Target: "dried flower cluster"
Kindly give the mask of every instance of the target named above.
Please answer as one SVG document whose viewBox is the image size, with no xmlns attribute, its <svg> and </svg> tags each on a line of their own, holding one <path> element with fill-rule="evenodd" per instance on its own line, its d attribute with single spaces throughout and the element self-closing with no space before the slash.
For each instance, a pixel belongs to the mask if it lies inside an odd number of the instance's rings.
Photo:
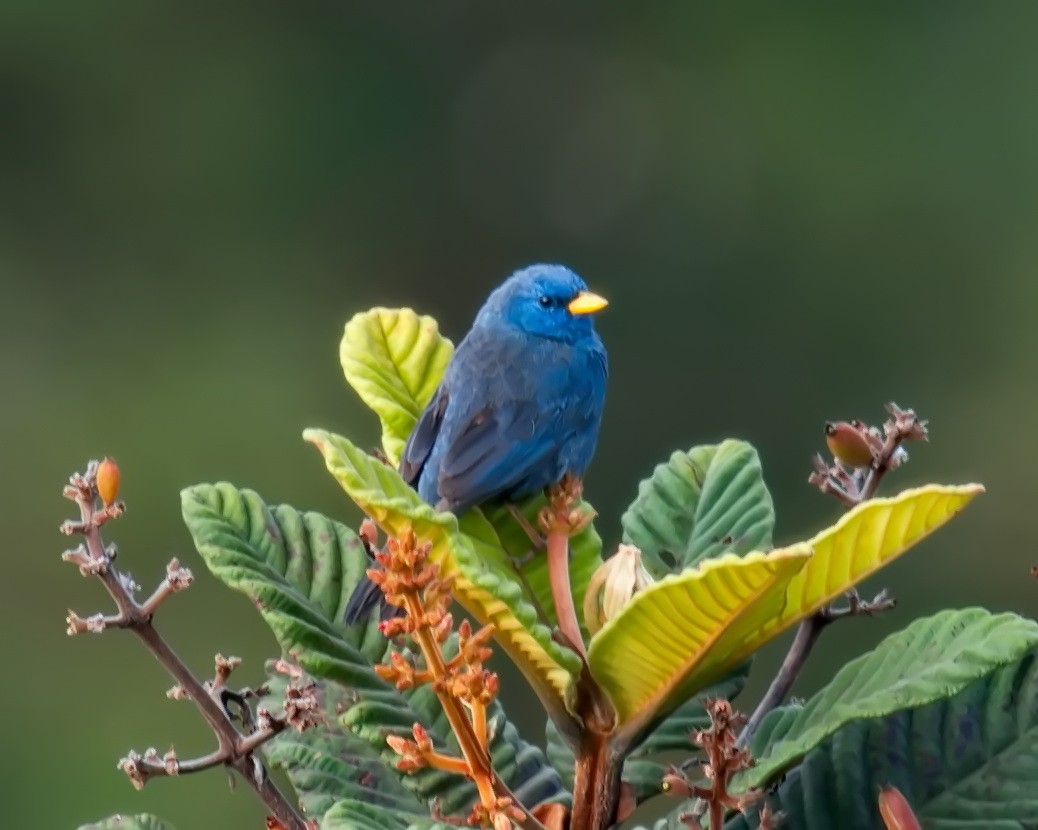
<svg viewBox="0 0 1038 830">
<path fill-rule="evenodd" d="M 435 748 L 430 734 L 420 723 L 414 723 L 411 739 L 391 735 L 386 741 L 401 757 L 396 766 L 407 773 L 427 766 L 462 775 L 474 782 L 479 798 L 467 820 L 470 824 L 504 830 L 527 817 L 525 812 L 501 786 L 493 770 L 490 757 L 487 709 L 498 693 L 498 676 L 483 667 L 492 650 L 486 646 L 494 630 L 489 625 L 474 633 L 466 620 L 458 628 L 458 652 L 447 659 L 441 649 L 453 631 L 453 616 L 447 611 L 454 579 L 439 576 L 439 566 L 429 561 L 429 544 L 420 543 L 410 529 L 398 538 L 389 538 L 384 551 L 372 550 L 379 567 L 369 569 L 368 576 L 379 586 L 390 604 L 405 611 L 405 615 L 381 621 L 380 629 L 388 638 L 406 634 L 417 644 L 425 665 L 418 667 L 399 652 L 390 652 L 388 662 L 375 666 L 377 673 L 403 691 L 425 683 L 433 686 L 460 746 L 462 757 L 451 756 Z M 370 540 L 374 528 L 367 522 L 361 533 Z"/>
<path fill-rule="evenodd" d="M 710 699 L 705 702 L 710 721 L 708 729 L 693 731 L 691 735 L 693 743 L 703 751 L 707 762 L 701 766 L 702 776 L 709 784 L 705 786 L 693 782 L 682 769 L 672 766 L 661 782 L 664 792 L 682 798 L 700 798 L 709 814 L 709 830 L 722 828 L 725 814 L 729 810 L 745 811 L 762 796 L 758 790 L 750 790 L 737 796 L 728 792 L 732 777 L 737 773 L 753 766 L 754 762 L 749 750 L 738 745 L 737 732 L 745 721 L 743 715 L 735 711 L 726 699 Z M 760 814 L 760 828 L 774 827 L 778 818 L 765 805 Z M 680 818 L 692 830 L 703 830 L 699 815 L 687 813 Z"/>
</svg>

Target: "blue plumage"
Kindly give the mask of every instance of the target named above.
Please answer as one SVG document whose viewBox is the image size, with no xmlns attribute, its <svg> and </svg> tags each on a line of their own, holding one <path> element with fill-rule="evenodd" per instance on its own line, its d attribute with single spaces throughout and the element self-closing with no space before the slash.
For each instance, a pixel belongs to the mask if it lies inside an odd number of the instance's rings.
<svg viewBox="0 0 1038 830">
<path fill-rule="evenodd" d="M 591 460 L 598 440 L 608 369 L 605 349 L 592 323 L 591 314 L 605 305 L 605 301 L 589 292 L 582 278 L 564 266 L 540 264 L 517 271 L 488 298 L 449 364 L 438 389 L 420 417 L 401 454 L 400 473 L 424 501 L 459 515 L 471 508 L 490 502 L 516 502 L 559 481 L 567 472 L 582 478 Z M 346 609 L 346 623 L 361 619 L 382 595 L 366 578 L 359 584 Z"/>
</svg>

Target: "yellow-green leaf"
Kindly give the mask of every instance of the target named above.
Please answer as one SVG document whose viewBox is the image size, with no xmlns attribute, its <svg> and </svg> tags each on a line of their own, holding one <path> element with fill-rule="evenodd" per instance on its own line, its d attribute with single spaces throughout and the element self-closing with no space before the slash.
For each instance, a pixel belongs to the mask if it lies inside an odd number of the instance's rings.
<svg viewBox="0 0 1038 830">
<path fill-rule="evenodd" d="M 788 583 L 813 555 L 808 544 L 768 553 L 754 552 L 742 557 L 732 554 L 702 561 L 696 568 L 667 577 L 637 594 L 618 616 L 609 621 L 591 641 L 588 660 L 593 676 L 608 693 L 619 715 L 618 729 L 633 741 L 644 727 L 720 676 L 719 666 L 731 664 L 728 657 L 783 607 Z"/>
<path fill-rule="evenodd" d="M 436 320 L 428 316 L 420 316 L 411 309 L 375 308 L 354 316 L 346 325 L 340 348 L 340 358 L 345 377 L 361 398 L 379 417 L 382 424 L 383 449 L 394 465 L 398 463 L 404 445 L 420 413 L 432 398 L 453 353 L 453 344 L 440 334 Z"/>
<path fill-rule="evenodd" d="M 390 535 L 399 535 L 409 526 L 424 541 L 431 544 L 430 558 L 440 566 L 442 574 L 456 577 L 454 598 L 482 624 L 493 623 L 498 643 L 528 679 L 546 705 L 558 705 L 572 676 L 580 670 L 578 657 L 552 640 L 549 628 L 541 622 L 517 581 L 513 567 L 502 548 L 485 537 L 489 524 L 477 511 L 470 512 L 460 521 L 451 513 L 440 513 L 420 499 L 393 468 L 368 455 L 343 437 L 311 428 L 303 437 L 319 449 L 329 470 L 354 501 Z"/>
<path fill-rule="evenodd" d="M 950 520 L 984 489 L 979 483 L 954 486 L 931 485 L 906 490 L 894 497 L 872 499 L 850 510 L 836 523 L 806 542 L 816 552 L 810 562 L 788 583 L 784 609 L 759 629 L 755 640 L 748 641 L 732 661 L 732 666 L 793 625 L 817 611 L 896 558 Z"/>
</svg>

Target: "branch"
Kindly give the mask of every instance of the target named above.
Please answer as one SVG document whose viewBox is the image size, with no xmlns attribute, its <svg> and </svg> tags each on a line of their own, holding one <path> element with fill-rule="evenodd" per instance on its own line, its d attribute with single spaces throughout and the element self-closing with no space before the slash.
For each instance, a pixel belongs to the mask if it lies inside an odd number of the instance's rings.
<svg viewBox="0 0 1038 830">
<path fill-rule="evenodd" d="M 180 761 L 172 748 L 161 758 L 153 748 L 141 755 L 132 751 L 118 764 L 138 790 L 152 777 L 193 773 L 221 765 L 236 770 L 257 793 L 278 822 L 288 830 L 308 830 L 315 825 L 304 820 L 269 777 L 256 749 L 288 726 L 301 731 L 313 725 L 318 707 L 312 683 L 301 683 L 301 672 L 296 672 L 279 715 L 260 709 L 255 730 L 245 736 L 237 730 L 224 704 L 226 678 L 240 661 L 217 656 L 215 680 L 204 683 L 197 679 L 153 625 L 154 614 L 167 598 L 190 585 L 193 575 L 174 558 L 167 566 L 166 576 L 148 599 L 141 603 L 133 597 L 138 588 L 129 577 L 115 569 L 116 547 L 103 545 L 100 527 L 125 513 L 125 503 L 115 501 L 120 473 L 110 459 L 100 463 L 91 461 L 85 474 L 74 474 L 62 493 L 79 507 L 80 519 L 63 522 L 61 530 L 65 535 L 82 534 L 86 543 L 64 553 L 62 559 L 78 566 L 82 575 L 98 577 L 117 607 L 116 614 L 97 614 L 84 618 L 70 610 L 67 619 L 69 635 L 87 632 L 100 633 L 110 628 L 129 628 L 177 682 L 167 695 L 174 699 L 190 698 L 217 738 L 217 748 L 206 756 Z M 228 694 L 242 702 L 257 694 L 247 690 Z M 105 504 L 98 509 L 97 496 L 101 496 Z"/>
<path fill-rule="evenodd" d="M 819 454 L 815 461 L 816 469 L 808 479 L 822 492 L 831 494 L 847 507 L 852 508 L 872 498 L 886 473 L 902 465 L 909 457 L 901 444 L 910 440 L 928 440 L 926 422 L 917 418 L 913 409 L 902 410 L 893 402 L 885 407 L 891 417 L 884 423 L 883 431 L 856 421 L 826 424 L 826 440 L 834 459 L 828 466 Z M 863 602 L 853 588 L 847 595 L 848 605 L 842 608 L 830 605 L 800 623 L 792 644 L 777 674 L 739 737 L 739 746 L 745 746 L 756 731 L 764 717 L 786 699 L 821 632 L 833 621 L 849 616 L 872 615 L 894 607 L 896 601 L 884 590 L 870 602 Z M 863 461 L 867 466 L 852 466 Z"/>
</svg>

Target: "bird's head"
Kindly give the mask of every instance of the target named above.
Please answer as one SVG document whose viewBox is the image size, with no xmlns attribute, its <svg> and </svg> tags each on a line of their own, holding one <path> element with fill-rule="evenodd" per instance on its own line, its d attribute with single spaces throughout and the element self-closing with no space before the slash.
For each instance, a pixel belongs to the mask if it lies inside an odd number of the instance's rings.
<svg viewBox="0 0 1038 830">
<path fill-rule="evenodd" d="M 502 322 L 527 334 L 572 343 L 594 336 L 592 314 L 606 306 L 606 300 L 588 291 L 586 283 L 574 272 L 562 265 L 537 264 L 515 272 L 509 279 L 491 294 L 477 318 L 477 324 L 490 324 Z"/>
</svg>

